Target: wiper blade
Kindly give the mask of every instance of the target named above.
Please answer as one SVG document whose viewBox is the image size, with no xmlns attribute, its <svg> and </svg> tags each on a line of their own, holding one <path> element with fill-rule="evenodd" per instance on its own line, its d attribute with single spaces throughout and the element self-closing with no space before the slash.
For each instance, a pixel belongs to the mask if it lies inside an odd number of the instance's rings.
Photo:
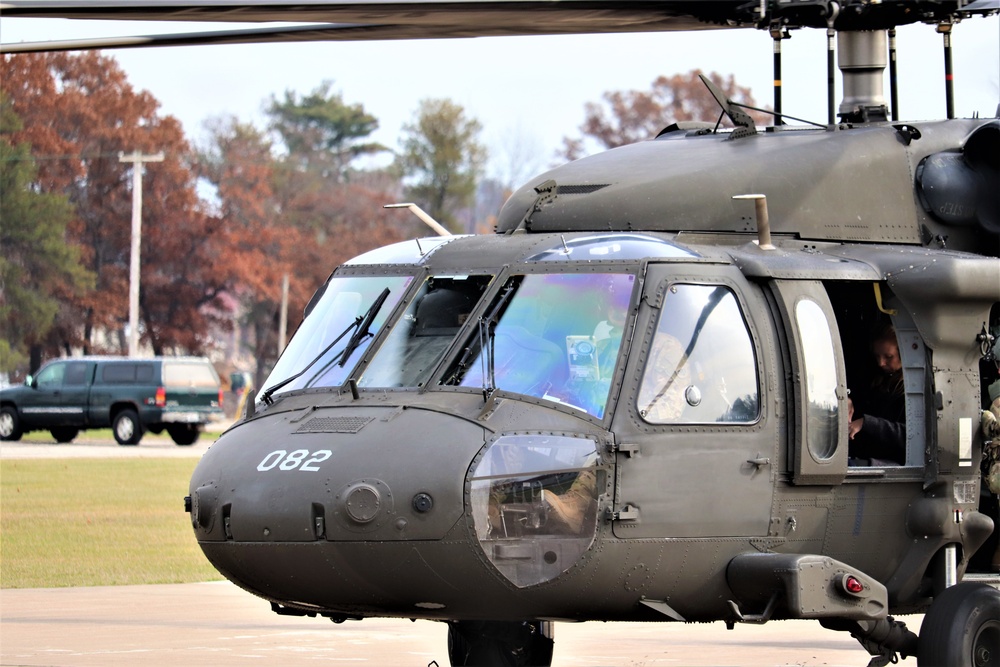
<svg viewBox="0 0 1000 667">
<path fill-rule="evenodd" d="M 382 292 L 376 299 L 361 320 L 360 325 L 350 339 L 341 354 L 341 357 L 338 365 L 343 367 L 352 354 L 365 338 L 371 336 L 370 328 L 375 318 L 382 307 L 390 292 L 389 288 L 385 288 Z"/>
<path fill-rule="evenodd" d="M 336 355 L 323 369 L 327 368 L 339 360 L 341 367 L 364 336 L 357 333 L 368 328 L 390 292 L 389 288 L 385 288 L 373 304 L 369 308 L 364 315 L 360 315 L 341 333 L 299 372 L 275 384 L 263 391 L 260 397 L 262 401 L 269 405 L 273 403 L 271 397 L 277 391 L 302 376 L 316 363 L 321 359 L 345 336 L 353 329 L 357 329 L 343 350 Z"/>
<path fill-rule="evenodd" d="M 488 400 L 489 396 L 495 391 L 495 334 L 502 312 L 515 290 L 515 284 L 511 281 L 505 287 L 491 311 L 480 319 L 479 324 L 481 357 L 485 365 L 483 376 L 483 388 L 484 400 Z"/>
</svg>

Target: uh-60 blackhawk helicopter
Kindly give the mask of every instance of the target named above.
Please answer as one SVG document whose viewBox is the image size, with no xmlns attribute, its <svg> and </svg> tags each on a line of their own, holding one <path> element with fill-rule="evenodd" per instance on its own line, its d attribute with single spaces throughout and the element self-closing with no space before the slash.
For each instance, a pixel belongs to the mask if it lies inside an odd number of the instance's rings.
<svg viewBox="0 0 1000 667">
<path fill-rule="evenodd" d="M 218 571 L 283 614 L 322 615 L 337 622 L 378 616 L 431 619 L 449 624 L 449 657 L 455 665 L 550 664 L 553 623 L 593 620 L 751 623 L 816 618 L 825 628 L 852 633 L 880 666 L 902 655 L 926 665 L 1000 665 L 1000 592 L 985 583 L 964 581 L 977 550 L 988 560 L 996 547 L 995 508 L 980 510 L 983 468 L 997 478 L 995 432 L 981 415 L 999 392 L 996 339 L 1000 313 L 1000 118 L 901 122 L 881 91 L 892 28 L 916 21 L 937 23 L 945 36 L 957 20 L 996 11 L 996 0 L 867 2 L 710 0 L 507 2 L 15 2 L 2 5 L 6 16 L 253 21 L 314 20 L 324 24 L 132 39 L 127 45 L 316 39 L 369 39 L 749 27 L 769 30 L 777 45 L 790 28 L 827 29 L 843 75 L 844 100 L 823 126 L 788 125 L 778 112 L 772 127 L 756 128 L 741 108 L 714 91 L 735 129 L 721 132 L 717 123 L 674 123 L 654 139 L 569 163 L 532 179 L 505 203 L 493 235 L 424 238 L 373 250 L 339 266 L 310 301 L 303 322 L 242 418 L 207 451 L 192 477 L 187 506 L 198 542 Z M 894 617 L 925 612 L 919 637 Z M 114 47 L 106 42 L 51 45 L 45 48 Z"/>
</svg>

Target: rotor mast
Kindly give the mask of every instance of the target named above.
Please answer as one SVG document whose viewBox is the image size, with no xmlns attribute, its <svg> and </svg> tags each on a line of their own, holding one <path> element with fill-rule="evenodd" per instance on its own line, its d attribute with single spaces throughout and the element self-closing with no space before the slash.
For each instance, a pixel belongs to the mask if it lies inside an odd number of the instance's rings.
<svg viewBox="0 0 1000 667">
<path fill-rule="evenodd" d="M 888 121 L 888 109 L 883 89 L 883 74 L 887 64 L 888 44 L 886 30 L 877 31 L 838 31 L 838 65 L 843 77 L 843 99 L 839 105 L 838 116 L 845 122 Z"/>
</svg>

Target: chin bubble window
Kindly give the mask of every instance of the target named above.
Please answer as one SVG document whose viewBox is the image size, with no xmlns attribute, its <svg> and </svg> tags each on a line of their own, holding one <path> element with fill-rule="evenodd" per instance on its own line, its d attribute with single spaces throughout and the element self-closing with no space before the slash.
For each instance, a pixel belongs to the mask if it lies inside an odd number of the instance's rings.
<svg viewBox="0 0 1000 667">
<path fill-rule="evenodd" d="M 521 588 L 549 581 L 569 569 L 590 548 L 596 534 L 599 497 L 606 484 L 606 471 L 601 465 L 596 443 L 591 439 L 549 435 L 514 435 L 501 437 L 489 445 L 470 479 L 472 515 L 479 543 L 489 559 L 506 578 Z"/>
</svg>

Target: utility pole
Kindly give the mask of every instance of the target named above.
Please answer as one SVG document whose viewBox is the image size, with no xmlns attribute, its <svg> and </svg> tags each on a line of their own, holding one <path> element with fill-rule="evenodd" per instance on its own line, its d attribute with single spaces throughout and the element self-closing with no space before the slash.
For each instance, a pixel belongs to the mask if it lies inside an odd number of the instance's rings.
<svg viewBox="0 0 1000 667">
<path fill-rule="evenodd" d="M 287 318 L 289 291 L 289 273 L 283 274 L 281 290 L 281 302 L 279 320 L 279 328 L 278 351 L 279 355 L 284 350 L 287 332 Z"/>
<path fill-rule="evenodd" d="M 119 162 L 129 162 L 133 164 L 131 243 L 129 304 L 129 356 L 137 356 L 139 344 L 138 310 L 140 281 L 141 216 L 142 206 L 142 183 L 143 163 L 150 162 L 160 162 L 164 160 L 163 152 L 146 155 L 137 150 L 127 155 L 123 151 L 119 153 Z"/>
</svg>

